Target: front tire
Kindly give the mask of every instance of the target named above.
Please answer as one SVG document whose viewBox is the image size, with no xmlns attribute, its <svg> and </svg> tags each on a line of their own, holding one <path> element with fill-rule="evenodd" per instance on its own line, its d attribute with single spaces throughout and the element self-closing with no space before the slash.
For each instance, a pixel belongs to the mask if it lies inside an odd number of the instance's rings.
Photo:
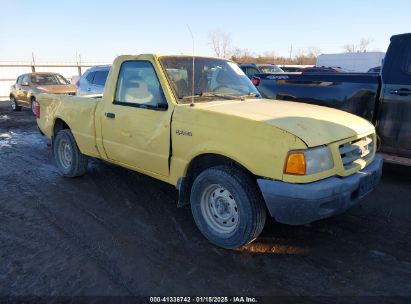
<svg viewBox="0 0 411 304">
<path fill-rule="evenodd" d="M 11 96 L 10 99 L 10 103 L 12 111 L 21 111 L 21 106 L 18 105 L 16 100 L 14 96 Z"/>
<path fill-rule="evenodd" d="M 65 129 L 59 131 L 56 136 L 53 143 L 53 154 L 56 164 L 61 175 L 67 177 L 75 177 L 84 175 L 87 170 L 88 162 L 88 157 L 81 153 L 75 141 L 74 137 L 69 129 Z"/>
<path fill-rule="evenodd" d="M 193 216 L 198 228 L 207 239 L 214 244 L 220 247 L 231 249 L 238 248 L 254 240 L 261 232 L 264 226 L 266 218 L 266 212 L 262 196 L 255 181 L 251 176 L 236 168 L 225 166 L 218 166 L 203 171 L 194 181 L 191 192 L 191 208 Z"/>
</svg>

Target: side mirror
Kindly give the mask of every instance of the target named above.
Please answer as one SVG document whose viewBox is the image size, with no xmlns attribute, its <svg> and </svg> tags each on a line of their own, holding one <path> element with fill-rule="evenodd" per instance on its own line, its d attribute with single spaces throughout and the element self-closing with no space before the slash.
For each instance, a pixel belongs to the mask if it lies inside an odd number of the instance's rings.
<svg viewBox="0 0 411 304">
<path fill-rule="evenodd" d="M 28 82 L 24 81 L 22 81 L 21 86 L 29 86 Z"/>
</svg>

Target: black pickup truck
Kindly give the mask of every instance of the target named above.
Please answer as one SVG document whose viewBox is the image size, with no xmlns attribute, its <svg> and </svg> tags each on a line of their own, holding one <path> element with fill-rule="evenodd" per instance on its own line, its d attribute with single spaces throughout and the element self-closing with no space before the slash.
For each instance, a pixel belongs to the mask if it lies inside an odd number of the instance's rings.
<svg viewBox="0 0 411 304">
<path fill-rule="evenodd" d="M 252 80 L 262 95 L 267 98 L 302 102 L 316 104 L 335 108 L 350 112 L 363 117 L 374 123 L 381 140 L 381 151 L 387 161 L 404 164 L 411 165 L 411 33 L 393 36 L 385 58 L 381 74 L 373 73 L 292 73 L 270 74 L 256 74 Z"/>
</svg>

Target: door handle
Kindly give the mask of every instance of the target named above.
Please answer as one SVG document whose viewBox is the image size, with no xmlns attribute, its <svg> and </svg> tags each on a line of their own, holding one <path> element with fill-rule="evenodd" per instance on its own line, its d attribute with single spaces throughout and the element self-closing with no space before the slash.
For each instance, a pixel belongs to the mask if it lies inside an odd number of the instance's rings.
<svg viewBox="0 0 411 304">
<path fill-rule="evenodd" d="M 400 88 L 402 89 L 395 90 L 391 90 L 390 93 L 391 94 L 403 96 L 406 96 L 411 95 L 411 90 L 404 88 Z"/>
<path fill-rule="evenodd" d="M 110 112 L 106 113 L 105 112 L 105 116 L 108 118 L 114 119 L 115 118 L 115 114 L 113 113 L 108 113 Z"/>
<path fill-rule="evenodd" d="M 87 91 L 90 92 L 91 90 L 91 88 L 87 88 Z"/>
</svg>

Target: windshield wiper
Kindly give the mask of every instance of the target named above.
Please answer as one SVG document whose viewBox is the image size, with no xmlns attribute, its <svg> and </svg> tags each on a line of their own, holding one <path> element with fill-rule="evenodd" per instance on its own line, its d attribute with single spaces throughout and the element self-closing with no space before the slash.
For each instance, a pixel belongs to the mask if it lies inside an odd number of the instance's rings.
<svg viewBox="0 0 411 304">
<path fill-rule="evenodd" d="M 219 93 L 211 92 L 202 92 L 201 95 L 203 97 L 219 97 L 227 99 L 240 100 L 244 100 L 244 98 L 243 96 L 239 96 L 228 94 Z"/>
<path fill-rule="evenodd" d="M 202 97 L 217 97 L 234 100 L 244 100 L 245 97 L 243 96 L 238 96 L 234 95 L 226 94 L 211 92 L 202 92 L 201 94 L 189 96 L 184 96 L 180 99 L 186 99 Z M 247 94 L 246 96 L 248 96 Z"/>
<path fill-rule="evenodd" d="M 186 100 L 184 99 L 188 99 L 202 97 L 218 97 L 233 100 L 245 100 L 245 98 L 250 97 L 259 97 L 260 95 L 256 93 L 252 92 L 250 92 L 246 95 L 239 95 L 241 96 L 212 92 L 203 92 L 200 94 L 188 96 L 184 96 L 180 99 Z"/>
</svg>

